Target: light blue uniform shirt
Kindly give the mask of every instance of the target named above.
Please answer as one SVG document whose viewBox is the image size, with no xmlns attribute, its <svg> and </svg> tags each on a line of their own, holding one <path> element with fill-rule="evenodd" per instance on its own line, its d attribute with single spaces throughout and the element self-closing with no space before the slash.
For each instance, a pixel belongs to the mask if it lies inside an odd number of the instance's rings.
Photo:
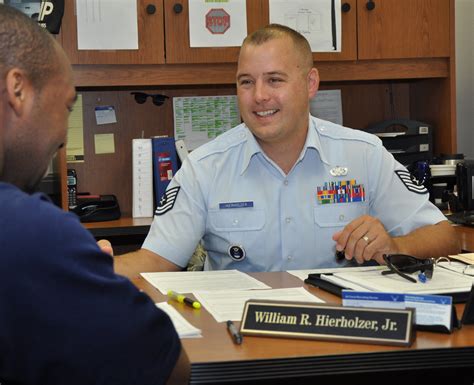
<svg viewBox="0 0 474 385">
<path fill-rule="evenodd" d="M 418 227 L 443 221 L 445 217 L 428 199 L 428 194 L 415 193 L 407 188 L 395 171 L 406 169 L 385 150 L 379 138 L 361 131 L 342 127 L 310 116 L 310 124 L 304 149 L 293 168 L 287 175 L 271 160 L 266 156 L 245 124 L 241 124 L 192 152 L 170 183 L 167 191 L 179 185 L 179 190 L 171 209 L 155 217 L 143 247 L 160 255 L 179 266 L 185 267 L 198 242 L 203 239 L 208 255 L 205 266 L 207 270 L 234 269 L 245 271 L 278 271 L 338 266 L 335 257 L 335 243 L 332 239 L 333 234 L 361 215 L 366 214 L 379 218 L 391 236 L 405 235 Z M 353 179 L 365 188 L 365 201 L 358 202 L 319 204 L 317 197 L 317 188 L 331 182 L 339 182 Z M 245 252 L 245 257 L 237 262 L 231 257 L 228 249 L 235 245 Z M 339 166 L 347 169 L 347 176 L 333 176 L 330 172 Z"/>
</svg>

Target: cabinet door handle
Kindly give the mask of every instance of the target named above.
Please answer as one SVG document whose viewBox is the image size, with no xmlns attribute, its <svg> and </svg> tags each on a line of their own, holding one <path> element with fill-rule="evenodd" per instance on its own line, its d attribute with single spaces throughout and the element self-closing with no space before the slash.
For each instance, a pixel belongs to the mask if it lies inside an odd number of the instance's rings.
<svg viewBox="0 0 474 385">
<path fill-rule="evenodd" d="M 369 0 L 366 4 L 366 6 L 367 10 L 372 11 L 375 7 L 375 2 L 373 0 Z"/>
<path fill-rule="evenodd" d="M 152 4 L 148 4 L 146 8 L 146 10 L 147 14 L 151 15 L 155 14 L 156 10 L 156 6 Z"/>
<path fill-rule="evenodd" d="M 345 13 L 349 12 L 351 8 L 351 5 L 348 3 L 343 3 L 341 7 L 341 11 Z"/>
<path fill-rule="evenodd" d="M 173 7 L 173 11 L 177 14 L 181 13 L 183 10 L 183 5 L 179 3 L 175 3 Z"/>
</svg>

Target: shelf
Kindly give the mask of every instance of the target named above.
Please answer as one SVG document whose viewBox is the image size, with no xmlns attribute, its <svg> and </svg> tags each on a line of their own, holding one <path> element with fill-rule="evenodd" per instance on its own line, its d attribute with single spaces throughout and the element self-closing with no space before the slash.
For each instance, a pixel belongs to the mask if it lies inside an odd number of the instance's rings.
<svg viewBox="0 0 474 385">
<path fill-rule="evenodd" d="M 153 217 L 145 218 L 135 218 L 125 217 L 118 220 L 99 222 L 82 223 L 91 233 L 95 237 L 129 236 L 132 235 L 147 235 L 151 224 L 153 220 Z"/>
</svg>

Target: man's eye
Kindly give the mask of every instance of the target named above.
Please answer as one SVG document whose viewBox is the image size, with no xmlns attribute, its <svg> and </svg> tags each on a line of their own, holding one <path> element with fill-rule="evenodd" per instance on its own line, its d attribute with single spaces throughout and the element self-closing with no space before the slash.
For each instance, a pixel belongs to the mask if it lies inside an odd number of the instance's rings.
<svg viewBox="0 0 474 385">
<path fill-rule="evenodd" d="M 239 84 L 242 85 L 248 85 L 252 83 L 251 80 L 245 79 L 243 80 L 241 80 Z"/>
<path fill-rule="evenodd" d="M 73 106 L 67 106 L 67 109 L 70 113 L 73 112 L 74 108 Z"/>
<path fill-rule="evenodd" d="M 269 81 L 271 83 L 277 83 L 282 81 L 282 79 L 278 78 L 270 78 Z"/>
</svg>

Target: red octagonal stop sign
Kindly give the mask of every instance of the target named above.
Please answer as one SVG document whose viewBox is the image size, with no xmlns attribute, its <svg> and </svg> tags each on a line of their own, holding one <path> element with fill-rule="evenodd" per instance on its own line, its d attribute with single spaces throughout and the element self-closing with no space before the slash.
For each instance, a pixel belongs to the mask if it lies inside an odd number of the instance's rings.
<svg viewBox="0 0 474 385">
<path fill-rule="evenodd" d="M 220 9 L 212 9 L 205 15 L 206 27 L 212 34 L 222 34 L 226 32 L 230 27 L 230 16 L 224 9 L 218 8 Z"/>
</svg>

